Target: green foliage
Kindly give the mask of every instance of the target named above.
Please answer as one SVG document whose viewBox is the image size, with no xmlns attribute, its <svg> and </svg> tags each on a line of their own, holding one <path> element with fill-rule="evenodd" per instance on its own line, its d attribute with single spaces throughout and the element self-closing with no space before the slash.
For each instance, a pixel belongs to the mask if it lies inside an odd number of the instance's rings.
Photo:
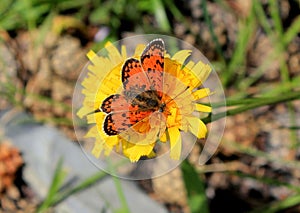
<svg viewBox="0 0 300 213">
<path fill-rule="evenodd" d="M 0 10 L 0 29 L 13 30 L 22 28 L 27 29 L 34 29 L 44 21 L 46 16 L 50 13 L 54 11 L 58 12 L 65 11 L 69 9 L 80 9 L 80 7 L 84 6 L 91 2 L 90 0 L 73 0 L 75 1 L 67 0 L 53 0 L 55 1 L 47 0 L 7 0 L 2 6 Z"/>
<path fill-rule="evenodd" d="M 168 0 L 143 0 L 139 1 L 131 0 L 118 0 L 114 1 L 108 0 L 100 1 L 102 0 L 57 0 L 53 1 L 49 0 L 7 0 L 0 10 L 0 29 L 8 30 L 25 29 L 31 30 L 36 28 L 44 22 L 49 14 L 53 13 L 57 14 L 62 13 L 76 17 L 81 20 L 88 19 L 90 23 L 97 25 L 104 25 L 110 28 L 110 38 L 117 38 L 122 31 L 139 31 L 144 30 L 153 32 L 155 30 L 169 34 L 171 30 L 171 26 L 167 14 L 167 9 L 170 5 L 170 10 L 177 16 L 182 17 L 179 10 Z M 142 17 L 146 15 L 152 16 L 156 21 L 154 25 L 146 19 Z"/>
<path fill-rule="evenodd" d="M 156 29 L 162 32 L 169 33 L 171 29 L 169 21 L 166 14 L 166 9 L 163 0 L 143 0 L 139 1 L 131 0 L 117 0 L 115 1 L 104 1 L 96 6 L 89 16 L 92 23 L 96 24 L 100 24 L 108 26 L 111 30 L 111 35 L 115 36 L 119 34 L 121 30 L 133 30 L 138 31 L 142 29 L 146 30 L 147 29 L 151 30 Z M 144 18 L 145 14 L 155 17 L 156 22 L 156 26 L 154 26 Z"/>
<path fill-rule="evenodd" d="M 203 179 L 199 177 L 199 176 L 194 167 L 187 161 L 183 161 L 181 165 L 182 170 L 183 174 L 183 178 L 187 192 L 189 206 L 191 211 L 191 213 L 199 213 L 199 212 L 203 213 L 207 213 L 209 212 L 208 205 L 205 192 L 205 185 Z"/>
</svg>

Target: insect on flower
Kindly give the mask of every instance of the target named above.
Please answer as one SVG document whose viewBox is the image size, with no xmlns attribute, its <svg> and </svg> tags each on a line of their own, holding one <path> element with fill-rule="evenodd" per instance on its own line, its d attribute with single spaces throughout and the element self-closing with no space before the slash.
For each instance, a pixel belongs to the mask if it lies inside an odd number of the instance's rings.
<svg viewBox="0 0 300 213">
<path fill-rule="evenodd" d="M 180 132 L 191 132 L 196 138 L 206 138 L 207 129 L 205 125 L 194 112 L 211 112 L 211 107 L 199 103 L 199 99 L 210 96 L 210 89 L 201 87 L 211 71 L 211 67 L 201 61 L 195 63 L 191 61 L 184 63 L 192 52 L 188 50 L 181 50 L 172 57 L 167 53 L 163 39 L 158 38 L 149 42 L 146 47 L 138 45 L 133 57 L 127 58 L 126 49 L 123 45 L 120 53 L 117 48 L 110 44 L 106 46 L 108 57 L 97 56 L 93 51 L 87 54 L 93 65 L 88 66 L 89 74 L 81 83 L 84 88 L 82 92 L 85 96 L 83 107 L 76 113 L 80 117 L 87 116 L 88 123 L 96 123 L 85 136 L 97 139 L 92 152 L 98 158 L 103 150 L 108 155 L 114 149 L 127 157 L 133 162 L 138 161 L 142 156 L 155 157 L 154 147 L 159 142 L 170 141 L 170 157 L 175 160 L 180 158 L 182 140 Z M 99 85 L 96 90 L 95 85 Z"/>
</svg>

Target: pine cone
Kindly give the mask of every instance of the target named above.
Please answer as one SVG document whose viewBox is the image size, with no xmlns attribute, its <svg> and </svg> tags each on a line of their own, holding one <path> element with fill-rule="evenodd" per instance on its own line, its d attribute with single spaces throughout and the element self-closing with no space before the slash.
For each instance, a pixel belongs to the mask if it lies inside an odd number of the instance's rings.
<svg viewBox="0 0 300 213">
<path fill-rule="evenodd" d="M 5 140 L 4 142 L 0 142 L 0 212 L 17 212 L 21 213 L 25 212 L 27 213 L 36 212 L 37 201 L 35 198 L 33 193 L 29 187 L 22 181 L 21 168 L 24 162 L 20 153 L 18 149 Z"/>
<path fill-rule="evenodd" d="M 18 149 L 14 147 L 7 142 L 2 142 L 4 143 L 0 143 L 0 194 L 8 189 L 13 183 L 16 177 L 16 173 L 23 163 L 23 160 Z"/>
</svg>

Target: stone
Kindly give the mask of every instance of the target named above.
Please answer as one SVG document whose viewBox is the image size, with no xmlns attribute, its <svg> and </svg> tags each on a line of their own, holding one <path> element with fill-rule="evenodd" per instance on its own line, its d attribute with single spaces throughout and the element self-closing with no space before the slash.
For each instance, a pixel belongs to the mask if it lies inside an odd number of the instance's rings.
<svg viewBox="0 0 300 213">
<path fill-rule="evenodd" d="M 24 179 L 41 199 L 45 197 L 50 186 L 56 165 L 59 159 L 63 157 L 63 167 L 67 172 L 68 176 L 67 179 L 68 183 L 76 184 L 100 171 L 88 159 L 92 157 L 83 152 L 79 146 L 72 142 L 64 136 L 55 128 L 34 123 L 30 117 L 22 113 L 13 117 L 3 125 L 5 134 L 12 142 L 16 146 L 21 150 L 26 165 L 24 168 Z M 105 212 L 112 212 L 122 206 L 118 198 L 118 194 L 112 177 L 108 176 L 100 181 L 95 185 L 66 199 L 66 200 L 55 207 L 55 211 L 60 212 L 72 212 L 76 213 L 87 212 L 91 213 L 106 210 Z M 154 212 L 165 213 L 168 212 L 164 207 L 153 200 L 137 187 L 136 183 L 128 180 L 120 180 L 124 194 L 131 212 L 142 213 Z M 2 117 L 0 112 L 0 123 Z M 106 162 L 102 162 L 104 167 Z"/>
</svg>

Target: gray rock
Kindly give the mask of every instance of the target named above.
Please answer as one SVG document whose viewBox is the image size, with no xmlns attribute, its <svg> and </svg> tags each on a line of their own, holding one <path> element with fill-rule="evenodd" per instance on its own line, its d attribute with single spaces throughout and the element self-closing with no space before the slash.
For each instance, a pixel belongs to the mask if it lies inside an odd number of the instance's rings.
<svg viewBox="0 0 300 213">
<path fill-rule="evenodd" d="M 53 176 L 56 165 L 60 157 L 63 157 L 63 168 L 67 171 L 68 175 L 67 179 L 73 184 L 78 183 L 88 177 L 100 171 L 92 164 L 85 155 L 81 148 L 74 143 L 70 141 L 57 130 L 55 128 L 35 123 L 31 118 L 23 113 L 18 113 L 12 116 L 8 119 L 4 119 L 6 114 L 0 111 L 0 125 L 4 128 L 5 136 L 9 138 L 21 151 L 26 164 L 24 171 L 24 179 L 41 198 L 45 197 Z M 98 212 L 112 212 L 121 206 L 113 179 L 109 175 L 92 187 L 85 190 L 70 197 L 54 208 L 56 212 L 76 212 L 80 213 L 85 212 L 89 213 Z M 121 180 L 121 185 L 131 212 L 153 213 L 154 212 L 163 213 L 168 211 L 163 206 L 150 199 L 145 193 L 138 188 L 134 182 Z"/>
</svg>

